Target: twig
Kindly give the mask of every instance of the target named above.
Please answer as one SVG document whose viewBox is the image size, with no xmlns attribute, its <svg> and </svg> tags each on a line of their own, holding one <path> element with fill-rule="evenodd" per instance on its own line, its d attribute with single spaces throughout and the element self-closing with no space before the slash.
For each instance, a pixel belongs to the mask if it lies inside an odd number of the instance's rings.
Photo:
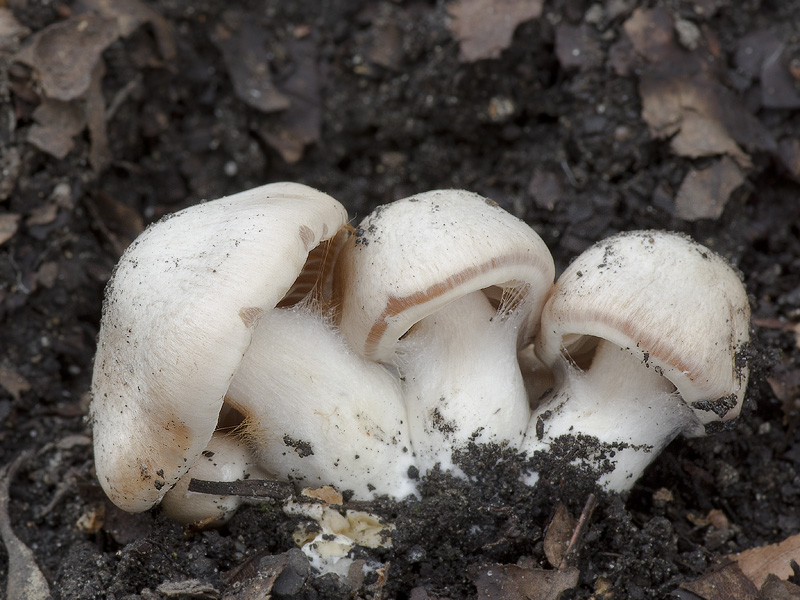
<svg viewBox="0 0 800 600">
<path fill-rule="evenodd" d="M 592 492 L 588 497 L 582 512 L 574 529 L 568 545 L 558 569 L 563 569 L 573 563 L 578 551 L 585 531 L 589 523 L 594 510 L 597 504 L 597 497 Z"/>
</svg>

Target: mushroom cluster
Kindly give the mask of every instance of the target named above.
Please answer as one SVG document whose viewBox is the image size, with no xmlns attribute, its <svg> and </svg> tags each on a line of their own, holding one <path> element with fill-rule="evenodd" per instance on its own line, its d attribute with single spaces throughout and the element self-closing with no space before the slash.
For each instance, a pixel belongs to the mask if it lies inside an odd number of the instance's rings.
<svg viewBox="0 0 800 600">
<path fill-rule="evenodd" d="M 529 226 L 478 194 L 453 189 L 423 193 L 378 208 L 354 230 L 343 206 L 331 197 L 301 184 L 277 183 L 188 208 L 149 227 L 123 255 L 107 288 L 92 384 L 92 407 L 96 470 L 103 489 L 117 506 L 136 513 L 160 502 L 169 515 L 183 522 L 219 523 L 233 513 L 238 500 L 187 491 L 189 477 L 227 482 L 251 477 L 288 481 L 300 486 L 333 486 L 362 500 L 385 494 L 399 499 L 416 493 L 416 479 L 436 466 L 458 472 L 452 453 L 471 443 L 494 443 L 534 454 L 566 440 L 594 444 L 590 459 L 603 466 L 601 484 L 610 490 L 626 491 L 660 450 L 678 434 L 699 435 L 736 417 L 740 410 L 749 372 L 741 351 L 748 342 L 749 304 L 741 281 L 724 260 L 682 235 L 655 231 L 622 234 L 600 242 L 578 258 L 554 284 L 555 266 L 546 245 Z"/>
</svg>

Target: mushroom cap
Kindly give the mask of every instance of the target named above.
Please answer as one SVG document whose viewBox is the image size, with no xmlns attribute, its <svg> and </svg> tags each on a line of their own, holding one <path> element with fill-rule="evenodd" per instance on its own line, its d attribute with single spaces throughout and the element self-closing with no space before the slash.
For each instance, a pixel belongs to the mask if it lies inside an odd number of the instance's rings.
<svg viewBox="0 0 800 600">
<path fill-rule="evenodd" d="M 546 245 L 530 227 L 491 201 L 477 194 L 461 190 L 438 190 L 419 194 L 379 207 L 361 222 L 356 234 L 342 250 L 343 258 L 337 265 L 342 297 L 341 330 L 357 353 L 366 358 L 384 362 L 391 361 L 398 340 L 417 322 L 454 300 L 468 293 L 493 286 L 504 288 L 529 287 L 525 308 L 532 315 L 523 335 L 530 335 L 554 278 L 554 264 Z"/>
<path fill-rule="evenodd" d="M 91 409 L 97 476 L 110 499 L 122 509 L 134 512 L 149 509 L 192 466 L 210 441 L 226 391 L 250 342 L 252 331 L 261 314 L 274 308 L 292 286 L 304 266 L 310 250 L 334 235 L 347 221 L 346 209 L 328 195 L 296 183 L 275 183 L 182 210 L 149 227 L 124 253 L 107 287 L 94 366 Z"/>
<path fill-rule="evenodd" d="M 724 259 L 685 235 L 661 231 L 635 231 L 617 235 L 597 243 L 578 257 L 560 276 L 542 313 L 541 328 L 536 341 L 536 353 L 547 366 L 555 366 L 565 351 L 575 359 L 591 344 L 590 336 L 607 340 L 641 358 L 643 366 L 662 373 L 676 388 L 702 424 L 733 419 L 739 414 L 749 374 L 743 351 L 749 339 L 750 308 L 746 292 L 740 278 Z"/>
</svg>

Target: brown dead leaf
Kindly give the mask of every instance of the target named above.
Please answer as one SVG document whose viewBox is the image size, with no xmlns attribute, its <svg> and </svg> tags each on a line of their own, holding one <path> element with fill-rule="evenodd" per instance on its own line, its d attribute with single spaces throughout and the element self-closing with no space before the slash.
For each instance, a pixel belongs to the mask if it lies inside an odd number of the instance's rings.
<svg viewBox="0 0 800 600">
<path fill-rule="evenodd" d="M 224 25 L 220 22 L 212 32 L 212 40 L 222 54 L 236 94 L 242 101 L 256 109 L 266 113 L 284 110 L 290 106 L 290 100 L 278 90 L 272 80 L 268 55 L 268 41 L 267 32 L 253 21 L 239 22 L 229 15 Z"/>
<path fill-rule="evenodd" d="M 675 216 L 687 221 L 694 221 L 702 219 L 716 219 L 721 216 L 732 192 L 744 183 L 745 177 L 741 170 L 733 160 L 725 156 L 708 167 L 703 169 L 691 169 L 685 177 L 677 193 L 675 203 Z"/>
<path fill-rule="evenodd" d="M 91 83 L 92 73 L 104 50 L 119 37 L 116 21 L 92 13 L 73 17 L 49 26 L 31 36 L 23 48 L 15 57 L 16 60 L 32 67 L 38 72 L 43 90 L 47 97 L 54 100 L 67 101 L 78 98 L 84 94 Z"/>
<path fill-rule="evenodd" d="M 460 61 L 465 62 L 473 62 L 481 59 L 496 58 L 510 45 L 515 29 L 522 23 L 540 16 L 542 12 L 543 0 L 455 0 L 447 5 L 446 10 L 452 18 L 448 26 L 460 46 Z"/>
<path fill-rule="evenodd" d="M 10 9 L 3 6 L 0 9 L 0 51 L 6 51 L 11 52 L 15 51 L 22 37 L 29 33 L 29 29 L 17 21 Z"/>
<path fill-rule="evenodd" d="M 41 150 L 59 159 L 64 159 L 74 146 L 73 137 L 83 130 L 86 123 L 83 109 L 76 103 L 50 99 L 45 98 L 33 113 L 33 117 L 36 123 L 29 128 L 27 135 L 27 141 Z"/>
<path fill-rule="evenodd" d="M 650 62 L 659 62 L 667 59 L 679 51 L 675 38 L 673 21 L 668 12 L 662 7 L 651 9 L 637 8 L 622 26 L 635 51 Z"/>
<path fill-rule="evenodd" d="M 173 60 L 177 54 L 176 48 L 171 28 L 167 20 L 151 8 L 139 0 L 80 0 L 79 5 L 84 10 L 92 11 L 105 18 L 115 20 L 120 36 L 127 37 L 144 24 L 149 24 L 152 28 L 162 57 L 167 61 Z"/>
<path fill-rule="evenodd" d="M 287 42 L 287 50 L 294 66 L 289 76 L 280 86 L 281 92 L 290 99 L 291 103 L 288 109 L 276 116 L 267 117 L 259 127 L 258 132 L 266 142 L 278 152 L 287 163 L 295 163 L 301 159 L 306 146 L 317 141 L 320 137 L 322 117 L 321 113 L 319 73 L 317 63 L 317 45 L 312 35 L 304 38 Z"/>
<path fill-rule="evenodd" d="M 680 587 L 689 591 L 706 600 L 758 600 L 758 591 L 751 581 L 746 577 L 735 563 L 731 563 L 719 569 L 711 572 L 692 582 L 681 583 Z"/>
<path fill-rule="evenodd" d="M 760 590 L 760 598 L 771 600 L 797 600 L 800 596 L 800 587 L 787 581 L 783 581 L 771 573 Z"/>
<path fill-rule="evenodd" d="M 762 586 L 771 573 L 782 579 L 786 579 L 793 574 L 791 560 L 800 563 L 800 534 L 796 534 L 779 543 L 750 549 L 737 554 L 728 555 L 729 558 L 736 562 L 744 575 L 758 587 Z"/>
<path fill-rule="evenodd" d="M 13 397 L 15 401 L 19 401 L 21 394 L 31 389 L 30 384 L 24 377 L 8 366 L 0 365 L 0 385 Z"/>
<path fill-rule="evenodd" d="M 525 566 L 494 564 L 469 567 L 469 573 L 478 591 L 478 600 L 557 600 L 565 591 L 573 588 L 578 584 L 579 570 L 573 567 L 557 570 L 546 570 Z"/>
<path fill-rule="evenodd" d="M 1 245 L 13 237 L 17 231 L 21 216 L 19 214 L 11 213 L 0 214 L 0 245 Z"/>
<path fill-rule="evenodd" d="M 560 502 L 556 507 L 555 513 L 546 529 L 543 544 L 544 551 L 548 561 L 553 567 L 559 567 L 563 560 L 569 545 L 575 526 L 575 522 L 564 505 Z"/>
<path fill-rule="evenodd" d="M 39 600 L 45 600 L 52 597 L 50 593 L 48 582 L 39 568 L 32 551 L 16 535 L 13 530 L 8 510 L 10 500 L 9 493 L 10 483 L 21 466 L 32 457 L 32 452 L 30 451 L 19 456 L 11 463 L 0 469 L 0 539 L 4 545 L 8 556 L 8 577 L 6 587 L 6 597 L 10 599 Z"/>
<path fill-rule="evenodd" d="M 652 73 L 640 77 L 639 90 L 642 101 L 642 116 L 650 129 L 651 135 L 658 140 L 672 136 L 671 147 L 676 154 L 693 158 L 729 154 L 745 169 L 752 165 L 750 158 L 735 141 L 734 136 L 722 118 L 720 96 L 725 93 L 721 85 L 703 75 L 690 78 Z M 738 113 L 745 113 L 741 107 Z"/>
</svg>

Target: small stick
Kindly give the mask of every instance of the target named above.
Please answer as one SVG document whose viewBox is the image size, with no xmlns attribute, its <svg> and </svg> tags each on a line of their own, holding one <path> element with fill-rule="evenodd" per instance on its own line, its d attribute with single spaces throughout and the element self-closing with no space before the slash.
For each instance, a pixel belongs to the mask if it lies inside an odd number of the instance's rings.
<svg viewBox="0 0 800 600">
<path fill-rule="evenodd" d="M 594 510 L 597 504 L 597 497 L 592 492 L 588 497 L 583 510 L 575 527 L 567 548 L 558 569 L 563 569 L 573 562 L 573 558 L 577 553 L 584 533 L 588 525 Z"/>
</svg>

